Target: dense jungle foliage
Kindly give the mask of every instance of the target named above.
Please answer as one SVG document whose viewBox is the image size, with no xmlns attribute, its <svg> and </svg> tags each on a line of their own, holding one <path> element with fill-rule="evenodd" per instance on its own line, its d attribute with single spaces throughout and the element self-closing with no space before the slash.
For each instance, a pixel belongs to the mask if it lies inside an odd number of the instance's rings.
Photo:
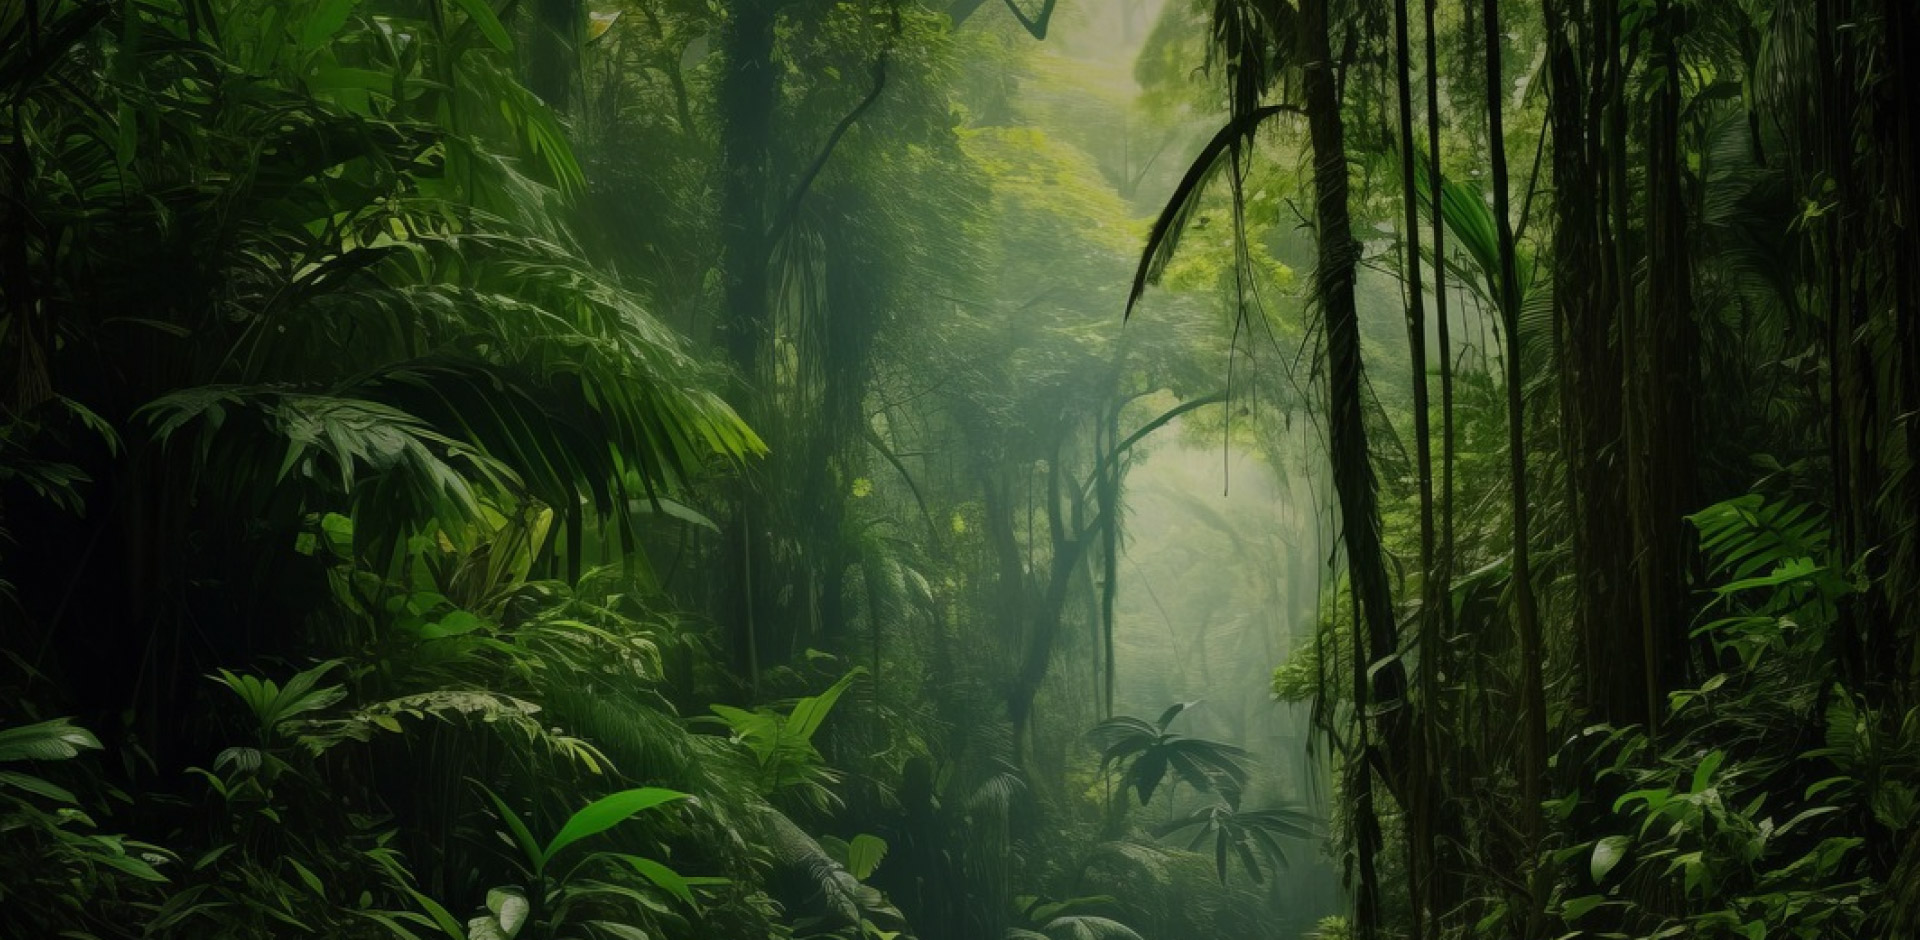
<svg viewBox="0 0 1920 940">
<path fill-rule="evenodd" d="M 1920 933 L 1920 3 L 1887 0 L 5 0 L 0 29 L 0 937 L 1173 940 L 1177 938 L 1911 938 Z"/>
</svg>

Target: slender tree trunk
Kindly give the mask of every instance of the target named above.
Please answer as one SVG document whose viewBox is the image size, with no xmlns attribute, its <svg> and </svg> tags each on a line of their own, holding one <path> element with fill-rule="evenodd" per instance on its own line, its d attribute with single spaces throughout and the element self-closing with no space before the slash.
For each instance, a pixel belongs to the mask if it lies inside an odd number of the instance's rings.
<svg viewBox="0 0 1920 940">
<path fill-rule="evenodd" d="M 1404 209 L 1404 270 L 1407 300 L 1406 312 L 1411 368 L 1419 507 L 1421 592 L 1417 631 L 1419 640 L 1418 701 L 1418 730 L 1410 739 L 1407 788 L 1411 798 L 1407 807 L 1408 890 L 1414 937 L 1426 937 L 1430 917 L 1438 917 L 1439 907 L 1429 905 L 1434 876 L 1435 816 L 1440 798 L 1432 760 L 1436 739 L 1434 719 L 1438 698 L 1435 652 L 1439 645 L 1438 609 L 1445 601 L 1437 592 L 1435 510 L 1430 411 L 1417 174 L 1420 169 L 1414 134 L 1411 49 L 1408 0 L 1395 0 L 1394 18 L 1402 194 Z"/>
<path fill-rule="evenodd" d="M 1360 338 L 1354 289 L 1359 247 L 1351 232 L 1345 129 L 1332 51 L 1327 0 L 1306 0 L 1301 4 L 1305 94 L 1315 178 L 1317 255 L 1314 288 L 1325 326 L 1328 354 L 1330 455 L 1354 605 L 1353 690 L 1358 745 L 1351 759 L 1348 798 L 1352 805 L 1357 868 L 1355 932 L 1360 940 L 1377 937 L 1379 902 L 1376 860 L 1380 839 L 1373 801 L 1373 767 L 1376 757 L 1368 727 L 1373 703 L 1404 704 L 1404 673 L 1389 664 L 1369 678 L 1370 663 L 1391 658 L 1397 647 L 1389 584 L 1381 549 L 1376 487 L 1364 422 Z M 1394 707 L 1386 721 L 1404 725 L 1404 709 Z"/>
<path fill-rule="evenodd" d="M 1920 411 L 1920 218 L 1920 124 L 1920 6 L 1906 0 L 1881 0 L 1879 14 L 1883 21 L 1887 80 L 1881 83 L 1877 126 L 1891 200 L 1890 237 L 1883 240 L 1893 278 L 1891 302 L 1884 306 L 1890 316 L 1887 373 L 1891 378 L 1892 414 L 1907 415 L 1905 433 L 1890 441 L 1885 459 L 1894 466 L 1920 467 L 1920 435 L 1913 416 Z M 1883 661 L 1888 666 L 1887 680 L 1897 686 L 1902 704 L 1911 704 L 1920 688 L 1920 662 L 1916 662 L 1916 641 L 1920 639 L 1920 574 L 1920 534 L 1910 525 L 1901 528 L 1896 542 L 1886 559 L 1887 604 L 1893 648 Z M 1884 511 L 1894 518 L 1912 520 L 1920 515 L 1920 499 L 1910 486 L 1889 491 Z M 1904 454 L 1893 445 L 1904 437 Z M 1915 841 L 1911 852 L 1920 853 L 1920 841 Z"/>
<path fill-rule="evenodd" d="M 725 312 L 719 327 L 722 343 L 741 383 L 735 405 L 751 425 L 764 422 L 773 316 L 768 294 L 771 123 L 777 85 L 773 56 L 775 14 L 768 0 L 743 0 L 735 5 L 721 38 L 725 67 L 718 92 L 721 120 L 721 205 Z M 767 534 L 772 506 L 763 489 L 762 474 L 748 467 L 737 483 L 734 515 L 726 525 L 719 597 L 736 667 L 757 688 L 760 665 L 760 617 L 767 615 L 769 593 L 761 587 L 771 563 Z"/>
<path fill-rule="evenodd" d="M 1451 668 L 1447 652 L 1454 636 L 1452 581 L 1455 542 L 1454 519 L 1454 469 L 1456 449 L 1454 417 L 1453 355 L 1445 258 L 1447 249 L 1442 202 L 1445 181 L 1442 166 L 1437 0 L 1424 0 L 1428 157 L 1430 178 L 1433 270 L 1441 418 L 1441 475 L 1438 502 L 1439 528 L 1436 565 L 1431 573 L 1434 588 L 1423 604 L 1437 607 L 1432 625 L 1434 636 L 1422 638 L 1422 667 L 1429 685 L 1422 690 L 1429 739 L 1426 745 L 1433 794 L 1428 797 L 1437 820 L 1425 900 L 1432 917 L 1432 933 L 1441 935 L 1444 925 L 1443 912 L 1452 897 L 1448 866 L 1456 847 L 1464 843 L 1464 827 L 1458 815 L 1445 812 L 1443 782 L 1448 764 L 1440 736 L 1446 720 L 1436 678 Z"/>
<path fill-rule="evenodd" d="M 1108 522 L 1100 529 L 1104 575 L 1100 587 L 1099 623 L 1100 627 L 1100 660 L 1105 668 L 1099 684 L 1102 691 L 1102 718 L 1113 717 L 1117 671 L 1115 629 L 1120 543 L 1120 460 L 1115 459 L 1096 469 L 1095 480 L 1097 514 Z M 1117 401 L 1106 410 L 1102 440 L 1104 449 L 1119 450 L 1119 420 L 1122 403 Z"/>
<path fill-rule="evenodd" d="M 1541 799 L 1547 764 L 1543 650 L 1538 612 L 1532 585 L 1530 550 L 1530 512 L 1526 466 L 1523 372 L 1523 344 L 1519 326 L 1520 295 L 1515 260 L 1507 160 L 1505 154 L 1503 109 L 1505 88 L 1498 0 L 1484 0 L 1482 14 L 1487 65 L 1486 92 L 1495 217 L 1500 265 L 1497 299 L 1506 336 L 1505 364 L 1510 483 L 1513 500 L 1513 534 L 1511 584 L 1513 612 L 1519 635 L 1522 747 L 1519 774 L 1523 792 L 1520 825 L 1528 884 L 1526 936 L 1538 935 L 1543 900 L 1541 870 L 1538 858 L 1542 838 Z"/>
</svg>

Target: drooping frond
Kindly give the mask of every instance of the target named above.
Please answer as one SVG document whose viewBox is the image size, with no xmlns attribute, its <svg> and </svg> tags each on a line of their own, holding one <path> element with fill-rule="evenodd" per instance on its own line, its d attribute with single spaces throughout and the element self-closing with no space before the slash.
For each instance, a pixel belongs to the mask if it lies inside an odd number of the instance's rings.
<svg viewBox="0 0 1920 940">
<path fill-rule="evenodd" d="M 462 690 L 445 690 L 414 694 L 361 706 L 345 717 L 289 723 L 306 749 L 319 754 L 347 741 L 368 742 L 381 732 L 405 735 L 407 721 L 431 720 L 451 724 L 469 724 L 516 737 L 526 744 L 536 745 L 547 753 L 573 762 L 596 775 L 612 769 L 612 762 L 591 743 L 548 727 L 538 716 L 542 707 L 532 702 L 499 693 Z"/>
<path fill-rule="evenodd" d="M 815 885 L 830 911 L 845 924 L 859 924 L 862 919 L 862 885 L 811 836 L 778 810 L 766 806 L 756 817 L 756 821 L 778 865 L 807 876 Z"/>
<path fill-rule="evenodd" d="M 240 478 L 301 479 L 348 495 L 365 486 L 395 485 L 408 496 L 406 518 L 423 519 L 450 505 L 466 516 L 479 515 L 475 484 L 506 490 L 519 480 L 507 466 L 466 443 L 437 431 L 407 411 L 363 398 L 300 392 L 273 387 L 209 386 L 170 393 L 142 409 L 152 424 L 154 438 L 165 445 L 190 426 L 198 429 L 197 458 L 203 466 L 217 463 L 221 472 Z"/>
<path fill-rule="evenodd" d="M 1177 252 L 1182 235 L 1203 203 L 1207 187 L 1221 169 L 1231 162 L 1229 158 L 1250 143 L 1261 125 L 1274 115 L 1294 109 L 1279 105 L 1269 105 L 1256 108 L 1230 121 L 1209 140 L 1185 173 L 1154 222 L 1134 276 L 1125 312 L 1128 318 L 1148 286 L 1158 282 Z"/>
</svg>

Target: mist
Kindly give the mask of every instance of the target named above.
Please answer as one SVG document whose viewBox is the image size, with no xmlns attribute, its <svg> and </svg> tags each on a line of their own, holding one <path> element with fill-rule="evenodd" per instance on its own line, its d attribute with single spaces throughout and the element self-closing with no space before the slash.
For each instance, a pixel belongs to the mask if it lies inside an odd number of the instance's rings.
<svg viewBox="0 0 1920 940">
<path fill-rule="evenodd" d="M 1467 940 L 1920 937 L 1920 502 L 1913 487 L 1920 394 L 1919 6 L 1886 0 L 485 0 L 37 0 L 0 9 L 0 937 L 424 940 Z"/>
</svg>

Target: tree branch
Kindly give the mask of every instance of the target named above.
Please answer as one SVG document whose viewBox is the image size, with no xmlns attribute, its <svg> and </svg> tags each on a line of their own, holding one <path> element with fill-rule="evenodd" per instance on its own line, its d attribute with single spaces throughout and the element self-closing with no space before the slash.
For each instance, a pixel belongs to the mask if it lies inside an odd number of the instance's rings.
<svg viewBox="0 0 1920 940">
<path fill-rule="evenodd" d="M 1083 498 L 1113 463 L 1118 461 L 1125 453 L 1142 440 L 1173 420 L 1207 405 L 1220 403 L 1227 400 L 1227 393 L 1220 391 L 1189 400 L 1177 405 L 1153 419 L 1117 444 L 1103 456 L 1090 475 L 1082 491 Z"/>
<path fill-rule="evenodd" d="M 1037 16 L 1030 19 L 1015 0 L 1005 0 L 1006 5 L 1029 33 L 1037 40 L 1045 40 L 1051 17 L 1055 9 L 1057 0 L 1045 0 Z"/>
<path fill-rule="evenodd" d="M 826 166 L 841 140 L 854 123 L 877 102 L 885 87 L 887 66 L 892 52 L 890 43 L 888 48 L 882 51 L 876 60 L 873 86 L 865 97 L 841 119 L 830 134 L 822 149 L 810 163 L 793 192 L 788 197 L 767 233 L 766 245 L 773 246 L 793 224 L 801 205 L 818 176 Z"/>
<path fill-rule="evenodd" d="M 938 551 L 941 543 L 940 533 L 920 488 L 898 455 L 891 450 L 877 432 L 869 426 L 864 429 L 868 442 L 897 472 L 911 492 L 928 527 L 932 546 Z"/>
</svg>

